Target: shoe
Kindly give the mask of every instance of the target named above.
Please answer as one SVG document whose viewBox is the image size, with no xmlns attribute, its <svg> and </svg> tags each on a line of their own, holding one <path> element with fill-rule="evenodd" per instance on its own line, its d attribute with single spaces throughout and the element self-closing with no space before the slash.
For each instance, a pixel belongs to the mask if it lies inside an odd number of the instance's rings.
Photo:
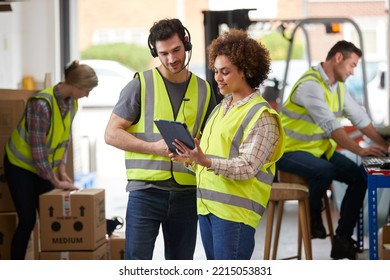
<svg viewBox="0 0 390 280">
<path fill-rule="evenodd" d="M 352 241 L 353 240 L 351 237 L 347 237 L 339 236 L 335 235 L 337 236 L 334 236 L 334 240 L 332 246 L 331 255 L 330 255 L 332 259 L 344 259 L 346 258 L 351 260 L 355 260 L 356 258 L 357 249 Z"/>
<path fill-rule="evenodd" d="M 323 221 L 312 221 L 311 228 L 311 238 L 314 239 L 318 238 L 321 239 L 325 239 L 327 235 L 325 228 L 322 222 Z"/>
<path fill-rule="evenodd" d="M 327 235 L 325 228 L 323 224 L 322 219 L 321 212 L 311 211 L 311 238 L 314 239 L 318 238 L 321 239 L 325 239 Z"/>
<path fill-rule="evenodd" d="M 361 253 L 364 251 L 360 249 L 357 241 L 350 237 L 351 238 L 348 238 L 351 244 L 354 246 L 356 253 Z"/>
</svg>

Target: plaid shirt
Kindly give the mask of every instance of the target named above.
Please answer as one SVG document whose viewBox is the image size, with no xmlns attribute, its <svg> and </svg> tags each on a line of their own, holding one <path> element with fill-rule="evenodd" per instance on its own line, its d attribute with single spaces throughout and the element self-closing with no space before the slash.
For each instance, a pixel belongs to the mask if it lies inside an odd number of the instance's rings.
<svg viewBox="0 0 390 280">
<path fill-rule="evenodd" d="M 48 147 L 46 143 L 46 137 L 49 131 L 51 123 L 51 111 L 50 106 L 47 101 L 39 98 L 32 98 L 27 104 L 26 123 L 29 134 L 28 142 L 30 146 L 35 167 L 39 176 L 47 180 L 53 179 L 55 176 L 52 166 L 48 159 Z M 54 95 L 59 105 L 62 117 L 65 117 L 69 111 L 73 103 L 71 98 L 63 100 L 57 87 L 54 87 Z M 68 140 L 66 146 L 66 151 L 63 158 L 63 163 L 66 163 L 67 154 L 67 150 L 70 140 Z"/>
<path fill-rule="evenodd" d="M 211 166 L 209 169 L 214 170 L 214 174 L 219 174 L 231 179 L 240 180 L 251 178 L 256 174 L 263 164 L 269 161 L 273 154 L 279 140 L 279 128 L 276 116 L 273 115 L 266 111 L 264 111 L 256 123 L 250 131 L 247 137 L 239 147 L 239 156 L 232 159 L 221 159 L 211 158 Z M 257 89 L 256 91 L 247 97 L 229 106 L 233 96 L 227 96 L 221 101 L 223 110 L 225 115 L 229 113 L 232 108 L 239 105 L 244 104 L 261 94 Z"/>
</svg>

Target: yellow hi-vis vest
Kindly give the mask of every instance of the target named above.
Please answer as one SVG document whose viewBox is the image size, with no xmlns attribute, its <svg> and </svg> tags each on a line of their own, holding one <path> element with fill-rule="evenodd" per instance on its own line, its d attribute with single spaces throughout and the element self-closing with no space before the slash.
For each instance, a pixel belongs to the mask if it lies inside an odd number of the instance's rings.
<svg viewBox="0 0 390 280">
<path fill-rule="evenodd" d="M 243 180 L 239 180 L 227 178 L 221 175 L 216 175 L 213 170 L 208 170 L 200 165 L 196 167 L 197 180 L 198 184 L 197 193 L 197 207 L 199 215 L 206 215 L 211 213 L 222 219 L 245 224 L 250 226 L 256 228 L 263 214 L 268 203 L 272 184 L 275 173 L 275 163 L 281 156 L 284 150 L 285 138 L 278 114 L 260 95 L 245 104 L 232 108 L 230 112 L 224 116 L 220 104 L 215 109 L 208 120 L 202 136 L 200 145 L 206 156 L 210 158 L 216 158 L 231 159 L 239 156 L 239 147 L 247 136 L 250 130 L 258 120 L 261 114 L 266 110 L 277 117 L 279 123 L 280 137 L 276 148 L 270 162 L 264 164 L 258 172 L 253 178 Z"/>
<path fill-rule="evenodd" d="M 51 109 L 51 114 L 50 127 L 47 135 L 46 136 L 46 144 L 48 151 L 48 159 L 52 166 L 54 171 L 56 171 L 62 160 L 66 149 L 66 143 L 70 137 L 72 121 L 77 111 L 77 101 L 74 99 L 74 106 L 71 106 L 71 110 L 66 115 L 64 119 L 62 117 L 60 109 L 54 94 L 54 86 L 50 86 L 30 98 L 39 98 L 47 101 Z M 31 147 L 28 141 L 29 133 L 26 128 L 26 113 L 23 117 L 16 128 L 12 133 L 10 138 L 6 145 L 6 152 L 11 163 L 15 165 L 35 173 L 37 173 L 32 157 Z"/>
<path fill-rule="evenodd" d="M 153 121 L 157 119 L 175 120 L 174 115 L 168 93 L 163 79 L 157 69 L 153 69 L 140 73 L 135 74 L 140 78 L 141 92 L 141 113 L 139 121 L 127 129 L 128 132 L 145 141 L 159 141 L 162 137 Z M 181 163 L 174 163 L 167 157 L 151 154 L 125 151 L 125 158 L 126 170 L 128 180 L 155 181 L 161 181 L 169 179 L 173 177 L 178 184 L 195 186 L 196 182 L 194 173 L 190 171 Z M 199 138 L 202 125 L 205 120 L 207 110 L 211 97 L 211 92 L 210 85 L 205 81 L 194 75 L 191 75 L 185 94 L 186 101 L 182 101 L 176 120 L 177 121 L 185 122 L 192 136 Z"/>
<path fill-rule="evenodd" d="M 306 108 L 296 104 L 292 100 L 294 94 L 296 89 L 302 82 L 309 81 L 315 81 L 319 83 L 323 89 L 324 97 L 326 102 L 338 121 L 341 121 L 343 111 L 345 87 L 343 83 L 339 82 L 336 93 L 332 93 L 331 91 L 323 81 L 318 71 L 311 68 L 302 76 L 294 86 L 291 94 L 281 110 L 281 119 L 286 135 L 286 145 L 285 152 L 300 151 L 305 151 L 310 153 L 317 157 L 321 157 L 324 153 L 328 160 L 333 154 L 337 147 L 337 143 L 324 133 L 323 129 L 315 123 Z"/>
</svg>

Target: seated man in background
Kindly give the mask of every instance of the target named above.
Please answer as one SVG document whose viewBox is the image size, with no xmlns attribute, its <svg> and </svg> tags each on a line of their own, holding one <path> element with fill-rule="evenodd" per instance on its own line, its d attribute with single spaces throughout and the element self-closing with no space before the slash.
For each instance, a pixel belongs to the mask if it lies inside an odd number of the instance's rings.
<svg viewBox="0 0 390 280">
<path fill-rule="evenodd" d="M 350 95 L 344 83 L 347 78 L 352 75 L 362 55 L 361 50 L 351 43 L 346 41 L 339 41 L 328 52 L 325 62 L 320 63 L 303 74 L 294 86 L 288 99 L 281 110 L 281 119 L 286 135 L 286 147 L 284 155 L 277 163 L 277 168 L 282 171 L 293 173 L 306 179 L 309 185 L 309 198 L 311 214 L 311 228 L 312 238 L 326 238 L 326 232 L 321 219 L 322 199 L 334 179 L 346 184 L 347 188 L 340 207 L 340 215 L 330 256 L 334 259 L 356 259 L 357 248 L 355 242 L 351 237 L 359 216 L 359 212 L 364 199 L 367 187 L 362 171 L 356 163 L 347 157 L 336 151 L 337 145 L 360 156 L 385 156 L 389 148 L 389 144 L 378 134 L 367 114 L 355 100 Z M 365 148 L 359 146 L 354 140 L 349 137 L 340 122 L 342 117 L 346 118 L 365 135 L 371 139 L 375 144 Z"/>
</svg>

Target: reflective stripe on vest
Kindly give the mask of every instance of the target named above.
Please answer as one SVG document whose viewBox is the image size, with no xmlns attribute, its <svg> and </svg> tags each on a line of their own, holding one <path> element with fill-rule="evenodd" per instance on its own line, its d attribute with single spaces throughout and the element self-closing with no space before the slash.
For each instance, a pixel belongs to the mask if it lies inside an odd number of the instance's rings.
<svg viewBox="0 0 390 280">
<path fill-rule="evenodd" d="M 204 215 L 211 213 L 223 219 L 236 222 L 241 222 L 256 228 L 264 212 L 269 199 L 270 192 L 275 172 L 275 162 L 283 155 L 285 137 L 278 116 L 280 137 L 277 147 L 269 163 L 264 164 L 253 178 L 241 180 L 235 180 L 227 178 L 221 175 L 217 175 L 211 170 L 207 170 L 199 166 L 197 167 L 198 191 L 198 213 Z M 232 109 L 229 114 L 222 117 L 218 116 L 222 108 L 220 104 L 213 112 L 206 125 L 201 141 L 201 147 L 208 158 L 212 158 L 231 159 L 239 156 L 239 148 L 249 132 L 251 127 L 257 122 L 260 115 L 266 110 L 272 114 L 279 116 L 262 97 L 258 96 L 247 103 Z M 234 133 L 230 143 L 224 142 L 224 136 L 218 137 L 222 130 L 226 130 Z"/>
<path fill-rule="evenodd" d="M 309 152 L 318 157 L 319 157 L 325 154 L 327 158 L 330 158 L 335 150 L 337 145 L 314 121 L 307 110 L 303 107 L 294 103 L 292 99 L 296 89 L 302 82 L 309 81 L 313 81 L 318 82 L 323 89 L 324 93 L 324 98 L 336 118 L 340 121 L 343 115 L 342 107 L 343 108 L 344 85 L 338 82 L 337 93 L 332 93 L 329 88 L 325 85 L 317 71 L 311 68 L 311 69 L 307 71 L 293 87 L 292 92 L 281 110 L 281 120 L 287 137 L 286 142 L 286 147 L 285 152 L 289 152 L 293 151 L 302 150 Z"/>
<path fill-rule="evenodd" d="M 257 203 L 252 200 L 241 197 L 206 189 L 201 188 L 203 189 L 198 188 L 197 191 L 197 196 L 208 200 L 217 202 L 229 205 L 247 209 L 248 210 L 256 213 L 261 216 L 265 213 L 266 206 L 264 206 L 259 203 Z"/>
<path fill-rule="evenodd" d="M 71 124 L 77 109 L 77 101 L 72 107 L 63 120 L 58 104 L 54 96 L 54 85 L 42 91 L 31 97 L 32 98 L 41 98 L 47 101 L 51 109 L 51 116 L 50 127 L 46 139 L 46 146 L 48 153 L 48 159 L 55 171 L 61 162 L 66 148 L 66 144 L 70 136 Z M 24 115 L 17 127 L 13 132 L 6 146 L 7 154 L 11 163 L 15 165 L 28 170 L 37 174 L 32 157 L 31 151 L 31 147 L 28 143 L 28 133 L 26 129 L 26 115 Z"/>
<path fill-rule="evenodd" d="M 141 113 L 139 121 L 126 130 L 136 137 L 144 141 L 153 142 L 163 139 L 154 123 L 154 119 L 161 119 L 174 120 L 174 116 L 168 93 L 163 79 L 160 74 L 155 68 L 141 73 L 137 73 L 140 80 L 141 92 Z M 194 173 L 185 168 L 182 163 L 173 163 L 168 157 L 127 151 L 125 154 L 126 171 L 128 180 L 157 181 L 166 180 L 173 177 L 180 185 L 196 185 Z M 186 122 L 188 129 L 193 136 L 199 138 L 200 134 L 200 129 L 204 121 L 211 96 L 211 90 L 208 83 L 192 74 L 186 90 L 185 97 L 190 100 L 181 103 L 176 121 Z"/>
</svg>

